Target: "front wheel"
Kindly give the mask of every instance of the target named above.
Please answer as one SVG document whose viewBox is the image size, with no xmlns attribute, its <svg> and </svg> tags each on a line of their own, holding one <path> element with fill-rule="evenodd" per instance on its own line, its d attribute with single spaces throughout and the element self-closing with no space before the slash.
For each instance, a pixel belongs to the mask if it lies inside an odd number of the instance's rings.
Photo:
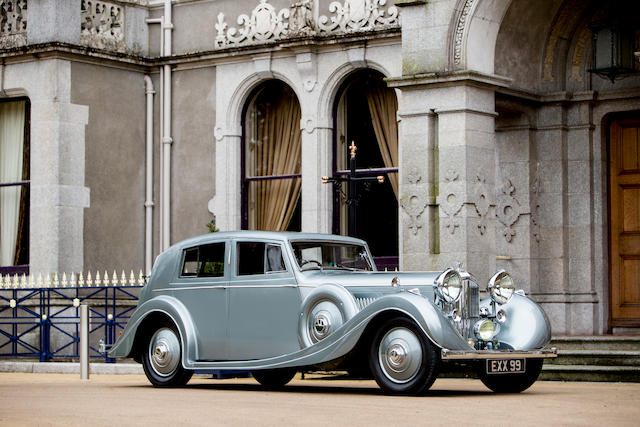
<svg viewBox="0 0 640 427">
<path fill-rule="evenodd" d="M 269 388 L 278 388 L 282 387 L 291 381 L 297 372 L 296 369 L 290 368 L 282 368 L 278 369 L 258 370 L 251 372 L 252 376 L 263 386 Z"/>
<path fill-rule="evenodd" d="M 391 394 L 418 394 L 429 389 L 437 377 L 437 371 L 439 363 L 439 356 L 436 348 L 415 323 L 403 317 L 396 317 L 385 322 L 374 337 L 370 353 L 370 367 L 375 380 L 384 391 Z"/>
<path fill-rule="evenodd" d="M 170 324 L 163 324 L 154 331 L 142 353 L 142 363 L 144 371 L 147 377 L 152 384 L 157 387 L 177 387 L 185 385 L 193 375 L 193 371 L 183 368 L 181 360 L 181 344 L 179 335 L 174 325 Z"/>
<path fill-rule="evenodd" d="M 543 359 L 527 359 L 526 364 L 525 373 L 519 373 L 487 374 L 485 363 L 481 363 L 479 369 L 479 376 L 484 385 L 493 391 L 499 393 L 519 393 L 529 388 L 537 379 L 541 371 L 543 363 Z"/>
</svg>

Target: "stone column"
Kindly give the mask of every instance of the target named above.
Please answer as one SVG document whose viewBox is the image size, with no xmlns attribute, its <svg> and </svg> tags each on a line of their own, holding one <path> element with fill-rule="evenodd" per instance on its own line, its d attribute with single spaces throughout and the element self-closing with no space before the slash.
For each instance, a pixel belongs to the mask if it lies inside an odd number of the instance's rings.
<svg viewBox="0 0 640 427">
<path fill-rule="evenodd" d="M 30 223 L 30 267 L 32 274 L 61 271 L 83 271 L 83 209 L 89 206 L 89 189 L 84 187 L 85 165 L 85 127 L 88 122 L 88 107 L 52 101 L 33 101 L 31 105 L 31 168 Z"/>
<path fill-rule="evenodd" d="M 331 141 L 332 129 L 328 121 L 321 123 L 314 117 L 308 116 L 302 118 L 302 165 L 301 169 L 302 179 L 301 199 L 302 205 L 302 232 L 313 232 L 330 233 L 332 220 L 331 197 L 332 186 L 322 184 L 321 177 L 331 175 Z"/>
<path fill-rule="evenodd" d="M 493 213 L 496 165 L 494 125 L 495 113 L 494 87 L 507 83 L 499 77 L 470 72 L 457 72 L 445 74 L 393 79 L 389 84 L 402 90 L 399 116 L 401 120 L 399 129 L 401 182 L 400 197 L 403 213 L 400 217 L 401 230 L 406 240 L 402 247 L 403 269 L 442 269 L 460 262 L 482 282 L 486 282 L 495 269 L 495 221 Z"/>
</svg>

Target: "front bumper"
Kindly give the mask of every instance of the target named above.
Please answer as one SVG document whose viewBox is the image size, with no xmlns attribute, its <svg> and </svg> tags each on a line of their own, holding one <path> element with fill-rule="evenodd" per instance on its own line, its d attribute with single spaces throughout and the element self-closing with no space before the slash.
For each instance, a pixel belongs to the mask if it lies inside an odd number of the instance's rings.
<svg viewBox="0 0 640 427">
<path fill-rule="evenodd" d="M 499 359 L 534 359 L 557 358 L 557 348 L 554 347 L 550 349 L 534 350 L 529 351 L 507 350 L 488 350 L 466 351 L 442 349 L 441 352 L 441 358 L 443 361 L 452 360 L 483 360 L 490 359 L 494 360 Z"/>
</svg>

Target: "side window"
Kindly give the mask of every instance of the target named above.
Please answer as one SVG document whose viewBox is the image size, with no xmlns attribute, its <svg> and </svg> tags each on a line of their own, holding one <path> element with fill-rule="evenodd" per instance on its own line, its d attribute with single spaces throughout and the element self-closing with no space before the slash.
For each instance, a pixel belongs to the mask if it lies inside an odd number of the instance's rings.
<svg viewBox="0 0 640 427">
<path fill-rule="evenodd" d="M 282 255 L 281 246 L 277 245 L 266 245 L 265 268 L 265 272 L 274 272 L 285 271 L 286 269 Z"/>
<path fill-rule="evenodd" d="M 186 277 L 224 277 L 224 266 L 225 242 L 220 242 L 187 249 L 185 250 L 181 276 Z"/>
<path fill-rule="evenodd" d="M 237 247 L 238 261 L 238 275 L 264 274 L 264 258 L 265 244 L 260 242 L 240 242 Z"/>
</svg>

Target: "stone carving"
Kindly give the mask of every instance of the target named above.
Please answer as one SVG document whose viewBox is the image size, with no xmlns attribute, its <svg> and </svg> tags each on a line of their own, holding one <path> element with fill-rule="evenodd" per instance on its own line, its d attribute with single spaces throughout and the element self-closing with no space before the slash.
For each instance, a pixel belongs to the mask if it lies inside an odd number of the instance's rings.
<svg viewBox="0 0 640 427">
<path fill-rule="evenodd" d="M 464 31 L 469 17 L 470 12 L 474 4 L 474 0 L 466 0 L 459 17 L 457 22 L 456 27 L 454 38 L 454 63 L 458 66 L 461 62 Z"/>
<path fill-rule="evenodd" d="M 377 25 L 386 26 L 399 25 L 398 10 L 394 5 L 390 7 L 385 11 L 380 8 L 386 4 L 386 0 L 345 0 L 344 4 L 337 2 L 332 2 L 329 7 L 329 11 L 335 14 L 333 17 L 329 18 L 325 16 L 321 16 L 318 21 L 318 28 L 320 32 L 332 32 L 339 29 L 343 32 L 350 32 L 368 30 L 372 29 Z"/>
<path fill-rule="evenodd" d="M 124 17 L 123 8 L 115 4 L 102 1 L 84 0 L 81 3 L 81 39 L 83 44 L 92 47 L 102 49 L 120 50 L 125 50 L 124 34 L 123 30 L 124 22 Z"/>
<path fill-rule="evenodd" d="M 410 217 L 410 223 L 408 228 L 412 231 L 413 235 L 417 235 L 422 226 L 420 222 L 421 216 L 425 209 L 428 203 L 428 198 L 424 191 L 421 192 L 418 185 L 422 178 L 417 168 L 413 167 L 407 175 L 408 181 L 413 184 L 409 192 L 400 198 L 400 203 L 403 209 Z"/>
<path fill-rule="evenodd" d="M 456 218 L 464 203 L 462 196 L 462 183 L 459 179 L 458 173 L 453 170 L 449 170 L 444 178 L 445 182 L 441 186 L 440 207 L 447 217 L 445 221 L 445 225 L 450 234 L 454 234 L 456 228 L 460 226 L 458 219 Z"/>
<path fill-rule="evenodd" d="M 28 16 L 27 11 L 27 0 L 0 0 L 0 48 L 11 48 L 26 45 L 27 21 Z"/>
<path fill-rule="evenodd" d="M 491 202 L 489 198 L 490 191 L 489 187 L 486 183 L 485 177 L 481 175 L 477 175 L 475 185 L 473 189 L 472 202 L 480 218 L 477 227 L 481 235 L 485 235 L 487 224 L 487 218 Z"/>
<path fill-rule="evenodd" d="M 501 189 L 501 194 L 497 197 L 496 216 L 499 222 L 504 226 L 503 231 L 503 235 L 508 243 L 510 243 L 515 235 L 515 231 L 512 227 L 518 219 L 522 212 L 521 206 L 517 199 L 512 195 L 515 193 L 515 187 L 508 178 L 504 183 Z"/>
<path fill-rule="evenodd" d="M 217 47 L 221 47 L 246 43 L 257 43 L 281 38 L 287 35 L 288 25 L 288 20 L 290 13 L 289 9 L 282 9 L 278 11 L 265 0 L 260 0 L 259 5 L 252 11 L 251 16 L 245 15 L 241 15 L 237 18 L 238 28 L 232 27 L 227 29 L 227 25 L 224 21 L 224 13 L 218 13 L 218 21 L 215 26 L 217 31 L 216 43 Z"/>
<path fill-rule="evenodd" d="M 258 6 L 252 11 L 251 15 L 241 15 L 237 18 L 238 28 L 228 26 L 224 13 L 218 14 L 215 26 L 217 33 L 215 43 L 216 48 L 263 43 L 291 37 L 306 36 L 339 32 L 356 32 L 373 30 L 377 28 L 396 27 L 400 26 L 398 9 L 394 6 L 384 9 L 387 0 L 346 0 L 342 3 L 335 1 L 329 5 L 329 10 L 334 16 L 328 17 L 323 15 L 316 20 L 314 12 L 317 7 L 318 0 L 300 0 L 293 3 L 290 7 L 278 11 L 266 0 L 260 0 Z"/>
<path fill-rule="evenodd" d="M 571 63 L 571 71 L 570 80 L 578 82 L 583 82 L 583 63 L 585 48 L 591 37 L 591 32 L 587 26 L 580 31 L 574 50 L 574 52 Z"/>
<path fill-rule="evenodd" d="M 315 23 L 313 17 L 313 4 L 312 0 L 303 0 L 291 5 L 289 23 L 289 31 L 291 35 L 312 35 L 315 31 Z"/>
</svg>

